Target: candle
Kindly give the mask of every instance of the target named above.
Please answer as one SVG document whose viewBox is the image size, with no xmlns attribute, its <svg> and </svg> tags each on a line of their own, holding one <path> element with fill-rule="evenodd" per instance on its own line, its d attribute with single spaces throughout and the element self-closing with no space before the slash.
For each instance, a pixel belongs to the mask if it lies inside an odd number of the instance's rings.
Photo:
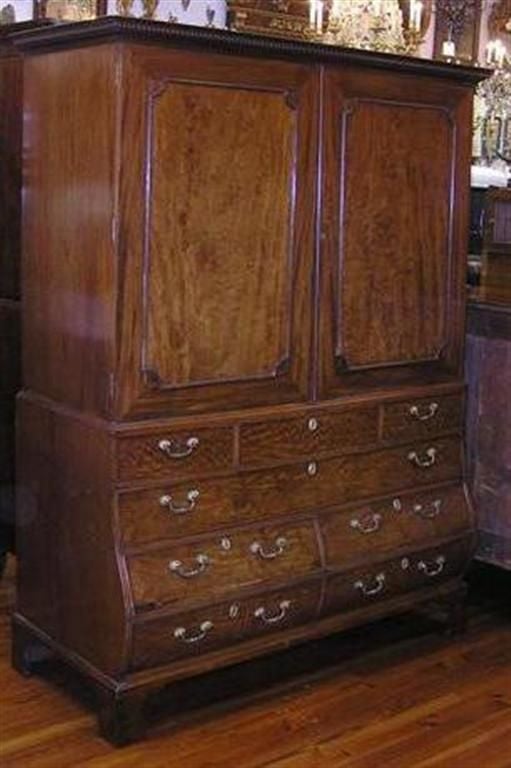
<svg viewBox="0 0 511 768">
<path fill-rule="evenodd" d="M 323 23 L 323 19 L 324 5 L 323 0 L 310 0 L 309 11 L 309 24 L 310 28 L 314 30 L 318 33 L 322 32 Z"/>
<path fill-rule="evenodd" d="M 415 12 L 415 4 L 416 0 L 410 0 L 409 9 L 409 16 L 408 25 L 410 29 L 413 29 L 414 20 Z"/>
<path fill-rule="evenodd" d="M 409 19 L 409 23 L 410 29 L 416 32 L 420 32 L 421 28 L 421 23 L 423 8 L 423 3 L 419 0 L 410 0 Z"/>
<path fill-rule="evenodd" d="M 487 64 L 496 66 L 497 67 L 502 67 L 505 61 L 507 52 L 504 44 L 498 39 L 488 41 L 486 49 L 486 60 Z"/>
<path fill-rule="evenodd" d="M 415 3 L 416 17 L 416 24 L 415 28 L 419 33 L 421 29 L 421 24 L 423 8 L 423 4 L 421 0 L 417 0 L 416 5 Z"/>
<path fill-rule="evenodd" d="M 309 9 L 309 24 L 310 28 L 314 28 L 315 24 L 316 8 L 316 0 L 310 0 Z"/>
<path fill-rule="evenodd" d="M 323 0 L 317 0 L 317 6 L 316 25 L 316 29 L 317 33 L 321 33 L 323 26 Z"/>
<path fill-rule="evenodd" d="M 445 40 L 442 45 L 442 55 L 447 58 L 454 58 L 456 53 L 454 41 L 450 40 Z"/>
<path fill-rule="evenodd" d="M 504 64 L 506 57 L 506 52 L 507 54 L 506 48 L 502 41 L 497 40 L 498 46 L 496 56 L 496 60 L 497 66 L 502 67 Z"/>
</svg>

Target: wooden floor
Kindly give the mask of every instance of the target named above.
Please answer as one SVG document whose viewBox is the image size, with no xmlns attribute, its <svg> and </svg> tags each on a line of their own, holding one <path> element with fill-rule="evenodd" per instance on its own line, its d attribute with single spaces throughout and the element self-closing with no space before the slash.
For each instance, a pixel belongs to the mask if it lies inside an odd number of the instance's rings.
<svg viewBox="0 0 511 768">
<path fill-rule="evenodd" d="M 0 767 L 30 768 L 300 768 L 511 768 L 511 617 L 508 610 L 511 599 L 511 575 L 483 572 L 472 577 L 470 620 L 467 634 L 460 639 L 448 639 L 430 619 L 403 617 L 279 655 L 279 659 L 242 666 L 224 676 L 212 675 L 200 685 L 185 685 L 166 701 L 160 698 L 146 741 L 117 751 L 98 738 L 86 686 L 58 663 L 46 664 L 39 676 L 23 680 L 9 666 L 9 588 L 0 589 Z"/>
</svg>

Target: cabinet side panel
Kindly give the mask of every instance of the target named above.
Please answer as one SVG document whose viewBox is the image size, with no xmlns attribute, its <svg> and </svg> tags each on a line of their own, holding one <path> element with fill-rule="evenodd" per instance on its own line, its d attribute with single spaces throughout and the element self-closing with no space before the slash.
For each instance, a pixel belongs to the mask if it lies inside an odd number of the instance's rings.
<svg viewBox="0 0 511 768">
<path fill-rule="evenodd" d="M 59 638 L 55 541 L 57 528 L 53 465 L 53 420 L 50 411 L 35 408 L 29 403 L 19 402 L 17 416 L 16 527 L 17 579 L 16 607 L 19 612 L 52 637 Z"/>
<path fill-rule="evenodd" d="M 17 532 L 19 568 L 17 610 L 64 647 L 81 656 L 104 672 L 113 675 L 121 673 L 126 655 L 127 632 L 126 613 L 129 609 L 129 600 L 123 588 L 121 559 L 117 547 L 112 496 L 110 490 L 111 455 L 109 436 L 105 433 L 35 405 L 23 396 L 19 405 L 19 471 Z"/>
<path fill-rule="evenodd" d="M 113 46 L 97 47 L 93 56 L 88 50 L 64 51 L 27 58 L 25 71 L 24 182 L 23 292 L 24 308 L 23 353 L 24 386 L 48 397 L 84 410 L 106 413 L 108 409 L 114 323 L 113 283 L 115 275 L 113 234 L 115 170 L 115 65 L 116 53 Z"/>
</svg>

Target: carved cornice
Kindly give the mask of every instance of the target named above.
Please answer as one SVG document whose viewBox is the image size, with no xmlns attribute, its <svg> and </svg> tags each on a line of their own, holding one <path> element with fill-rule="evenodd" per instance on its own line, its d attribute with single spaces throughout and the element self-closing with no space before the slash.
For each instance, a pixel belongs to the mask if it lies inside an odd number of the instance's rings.
<svg viewBox="0 0 511 768">
<path fill-rule="evenodd" d="M 310 63 L 342 63 L 381 69 L 394 70 L 462 82 L 473 85 L 492 74 L 490 70 L 383 53 L 344 48 L 323 44 L 281 39 L 215 29 L 139 19 L 116 17 L 104 17 L 72 24 L 59 24 L 52 27 L 16 33 L 11 38 L 14 44 L 26 54 L 113 41 L 129 41 L 173 47 L 229 53 L 238 55 L 285 59 L 304 60 Z"/>
</svg>

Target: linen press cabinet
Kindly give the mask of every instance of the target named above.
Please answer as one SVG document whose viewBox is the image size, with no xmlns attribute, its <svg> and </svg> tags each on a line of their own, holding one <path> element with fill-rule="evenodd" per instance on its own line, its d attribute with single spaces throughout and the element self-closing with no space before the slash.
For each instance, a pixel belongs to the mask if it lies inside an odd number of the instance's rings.
<svg viewBox="0 0 511 768">
<path fill-rule="evenodd" d="M 463 483 L 461 418 L 465 255 L 472 88 L 485 72 L 412 59 L 135 20 L 109 18 L 20 35 L 15 40 L 25 56 L 25 156 L 23 297 L 23 392 L 19 400 L 19 591 L 14 623 L 14 664 L 29 672 L 36 648 L 47 647 L 80 669 L 96 685 L 101 732 L 116 744 L 137 738 L 145 694 L 159 686 L 427 602 L 442 600 L 456 615 L 463 596 L 462 575 L 474 549 L 473 519 Z"/>
</svg>

